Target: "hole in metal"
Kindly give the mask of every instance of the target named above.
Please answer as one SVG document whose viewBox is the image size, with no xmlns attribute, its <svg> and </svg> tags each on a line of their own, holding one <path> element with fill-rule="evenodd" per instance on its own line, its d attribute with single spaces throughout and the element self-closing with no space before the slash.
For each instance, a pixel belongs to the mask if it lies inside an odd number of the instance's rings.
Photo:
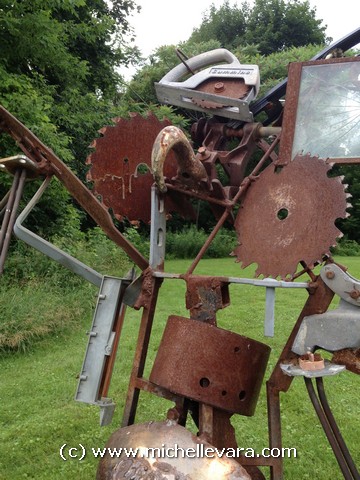
<svg viewBox="0 0 360 480">
<path fill-rule="evenodd" d="M 244 400 L 246 396 L 246 392 L 243 390 L 244 391 L 240 391 L 239 396 L 240 401 L 243 401 Z"/>
<path fill-rule="evenodd" d="M 199 382 L 201 387 L 206 388 L 210 385 L 210 380 L 208 378 L 204 377 L 202 378 L 201 378 Z"/>
<path fill-rule="evenodd" d="M 277 215 L 278 219 L 282 221 L 283 220 L 287 218 L 289 213 L 289 211 L 285 208 L 280 209 L 277 213 Z"/>
</svg>

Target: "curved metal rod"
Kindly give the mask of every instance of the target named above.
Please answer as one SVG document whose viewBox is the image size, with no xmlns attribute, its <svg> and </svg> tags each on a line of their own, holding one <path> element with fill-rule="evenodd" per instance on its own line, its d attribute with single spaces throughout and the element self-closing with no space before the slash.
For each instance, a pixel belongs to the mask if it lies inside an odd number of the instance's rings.
<svg viewBox="0 0 360 480">
<path fill-rule="evenodd" d="M 323 410 L 315 391 L 311 378 L 304 377 L 305 382 L 308 393 L 315 410 L 320 421 L 323 429 L 329 442 L 342 473 L 345 480 L 357 480 L 357 478 L 353 476 L 349 470 L 349 467 L 345 459 L 344 459 L 342 451 L 337 442 L 337 440 L 333 432 L 326 416 Z"/>
<path fill-rule="evenodd" d="M 326 396 L 325 391 L 324 385 L 322 377 L 316 378 L 317 389 L 320 401 L 324 412 L 338 444 L 340 448 L 348 466 L 355 480 L 360 480 L 360 476 L 355 464 L 344 440 L 342 436 L 336 421 L 333 415 Z"/>
<path fill-rule="evenodd" d="M 52 176 L 47 176 L 33 197 L 18 217 L 14 227 L 14 233 L 18 238 L 47 256 L 51 258 L 71 271 L 77 274 L 96 286 L 100 287 L 103 277 L 101 274 L 91 268 L 65 252 L 48 242 L 26 228 L 22 225 L 32 210 L 39 201 L 50 183 Z"/>
<path fill-rule="evenodd" d="M 174 126 L 167 126 L 160 131 L 154 143 L 152 151 L 152 172 L 157 186 L 162 193 L 166 192 L 167 188 L 165 184 L 164 169 L 164 164 L 167 157 L 172 149 L 175 153 L 178 165 L 177 178 L 181 179 L 181 183 L 193 187 L 197 186 L 202 181 L 207 181 L 207 176 L 205 168 L 201 161 L 196 158 L 192 147 L 182 130 Z"/>
</svg>

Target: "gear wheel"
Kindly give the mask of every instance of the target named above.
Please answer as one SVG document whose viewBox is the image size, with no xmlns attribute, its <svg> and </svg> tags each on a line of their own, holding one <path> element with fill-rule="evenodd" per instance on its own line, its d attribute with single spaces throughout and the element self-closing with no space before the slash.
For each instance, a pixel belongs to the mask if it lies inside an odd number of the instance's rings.
<svg viewBox="0 0 360 480">
<path fill-rule="evenodd" d="M 116 218 L 121 221 L 126 217 L 132 224 L 138 224 L 140 220 L 149 224 L 151 217 L 151 187 L 154 181 L 153 177 L 150 171 L 152 147 L 159 132 L 166 126 L 171 125 L 168 120 L 159 121 L 155 115 L 151 114 L 146 117 L 135 114 L 131 114 L 129 119 L 119 118 L 114 119 L 114 125 L 105 127 L 100 130 L 102 136 L 94 140 L 90 146 L 96 150 L 88 156 L 86 163 L 91 165 L 87 175 L 87 180 L 93 183 L 93 193 L 98 196 L 106 207 L 112 210 Z M 175 158 L 171 152 L 164 168 L 164 175 L 169 178 L 176 176 L 177 168 Z M 169 195 L 165 200 L 166 212 L 179 210 L 179 206 L 174 204 Z"/>
<path fill-rule="evenodd" d="M 200 91 L 206 93 L 212 93 L 210 94 L 225 96 L 229 98 L 240 99 L 247 97 L 252 87 L 245 84 L 245 82 L 241 79 L 228 79 L 210 79 L 206 80 L 199 85 L 196 89 L 196 91 Z M 196 98 L 192 98 L 192 102 L 197 105 L 201 107 L 206 109 L 215 108 L 222 108 L 225 106 L 217 102 L 213 102 L 206 100 L 200 100 Z"/>
<path fill-rule="evenodd" d="M 257 264 L 256 276 L 292 278 L 296 271 L 299 262 L 304 261 L 309 268 L 322 260 L 323 256 L 329 254 L 330 247 L 336 245 L 336 239 L 342 235 L 334 223 L 336 219 L 347 217 L 347 199 L 350 195 L 345 193 L 345 187 L 342 183 L 342 177 L 329 178 L 327 174 L 332 167 L 321 158 L 297 155 L 294 160 L 282 168 L 276 167 L 272 164 L 265 169 L 250 187 L 240 208 L 235 223 L 239 244 L 233 252 L 244 268 L 253 263 Z"/>
</svg>

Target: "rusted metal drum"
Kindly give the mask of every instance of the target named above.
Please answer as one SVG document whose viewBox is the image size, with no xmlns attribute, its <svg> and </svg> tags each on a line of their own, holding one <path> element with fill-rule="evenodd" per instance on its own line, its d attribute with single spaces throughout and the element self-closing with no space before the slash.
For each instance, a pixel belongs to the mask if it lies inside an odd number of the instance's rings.
<svg viewBox="0 0 360 480">
<path fill-rule="evenodd" d="M 150 381 L 182 396 L 234 413 L 249 416 L 253 416 L 270 352 L 270 347 L 257 341 L 251 339 L 206 323 L 176 316 L 170 316 L 168 320 L 150 376 Z"/>
<path fill-rule="evenodd" d="M 186 429 L 173 422 L 167 421 L 133 425 L 121 428 L 114 432 L 107 444 L 107 453 L 100 461 L 97 473 L 97 480 L 217 480 L 252 480 L 245 470 L 235 459 L 225 455 L 217 456 L 216 451 L 210 444 L 202 441 Z M 117 457 L 114 452 L 120 453 Z M 134 453 L 133 457 L 130 451 Z"/>
</svg>

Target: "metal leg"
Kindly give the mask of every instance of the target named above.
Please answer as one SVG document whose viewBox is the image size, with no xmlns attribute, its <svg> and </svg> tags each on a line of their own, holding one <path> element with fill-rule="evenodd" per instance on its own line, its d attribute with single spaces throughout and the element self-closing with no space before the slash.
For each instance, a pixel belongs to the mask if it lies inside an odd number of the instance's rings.
<svg viewBox="0 0 360 480">
<path fill-rule="evenodd" d="M 333 451 L 342 473 L 345 480 L 359 480 L 359 475 L 356 471 L 352 472 L 341 446 L 338 441 L 338 436 L 333 432 L 334 421 L 333 417 L 329 420 L 328 415 L 328 404 L 324 410 L 321 402 L 317 396 L 311 379 L 304 377 L 309 396 L 320 421 L 327 438 Z M 322 399 L 324 402 L 324 397 L 322 392 Z M 325 400 L 325 404 L 327 404 L 326 399 Z"/>
<path fill-rule="evenodd" d="M 10 242 L 13 227 L 16 220 L 16 215 L 22 195 L 27 173 L 25 169 L 15 171 L 14 179 L 7 205 L 0 234 L 0 275 L 3 273 L 4 265 Z"/>
<path fill-rule="evenodd" d="M 316 379 L 317 389 L 320 401 L 324 412 L 338 444 L 341 450 L 348 467 L 352 474 L 354 479 L 360 479 L 360 476 L 358 471 L 345 442 L 342 436 L 336 421 L 333 415 L 331 410 L 326 396 L 324 386 L 323 379 L 324 378 L 320 377 Z"/>
</svg>

